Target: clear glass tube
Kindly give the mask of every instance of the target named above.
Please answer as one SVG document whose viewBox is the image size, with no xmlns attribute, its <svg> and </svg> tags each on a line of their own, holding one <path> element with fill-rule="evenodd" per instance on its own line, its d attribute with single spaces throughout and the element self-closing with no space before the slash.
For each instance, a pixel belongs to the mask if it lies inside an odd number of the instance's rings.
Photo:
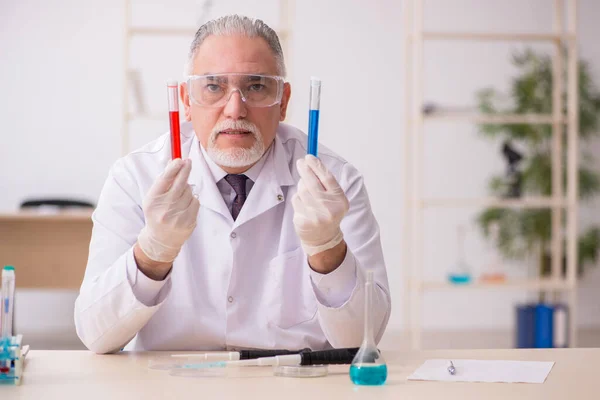
<svg viewBox="0 0 600 400">
<path fill-rule="evenodd" d="M 172 159 L 178 158 L 182 158 L 181 153 L 181 144 L 180 131 L 179 114 L 178 91 L 179 86 L 177 80 L 169 80 L 167 83 L 168 103 L 169 111 L 170 131 L 171 143 L 171 149 Z"/>
<path fill-rule="evenodd" d="M 13 335 L 13 331 L 12 327 L 13 319 L 15 280 L 15 274 L 14 267 L 10 266 L 5 266 L 2 270 L 1 276 L 2 282 L 1 306 L 2 310 L 2 342 L 6 341 L 6 344 L 10 343 L 10 339 Z"/>
<path fill-rule="evenodd" d="M 486 249 L 486 253 L 487 261 L 484 270 L 481 274 L 479 279 L 483 282 L 496 283 L 503 283 L 506 279 L 506 275 L 502 267 L 502 262 L 497 246 L 500 241 L 499 223 L 495 222 L 489 226 L 489 238 Z"/>
<path fill-rule="evenodd" d="M 316 156 L 318 155 L 318 132 L 320 112 L 321 81 L 320 79 L 311 76 L 310 87 L 309 121 L 308 142 L 307 153 Z"/>
<path fill-rule="evenodd" d="M 320 110 L 321 83 L 320 79 L 315 77 L 311 77 L 310 84 L 310 101 L 309 110 Z"/>
<path fill-rule="evenodd" d="M 359 350 L 353 360 L 350 369 L 350 378 L 354 384 L 361 385 L 380 385 L 384 384 L 387 378 L 387 366 L 383 357 L 377 348 L 374 338 L 373 331 L 373 323 L 371 315 L 372 311 L 373 270 L 368 270 L 366 275 L 365 290 L 364 329 L 363 341 Z"/>
</svg>

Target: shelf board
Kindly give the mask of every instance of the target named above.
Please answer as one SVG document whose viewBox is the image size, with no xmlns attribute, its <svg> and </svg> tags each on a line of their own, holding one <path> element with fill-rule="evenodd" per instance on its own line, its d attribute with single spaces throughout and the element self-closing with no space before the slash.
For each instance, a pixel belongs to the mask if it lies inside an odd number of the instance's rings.
<svg viewBox="0 0 600 400">
<path fill-rule="evenodd" d="M 131 121 L 132 120 L 136 120 L 141 119 L 150 120 L 163 121 L 168 122 L 169 120 L 169 115 L 167 110 L 166 112 L 161 114 L 157 113 L 150 113 L 146 114 L 136 113 L 128 113 L 127 115 L 127 119 Z M 182 121 L 181 117 L 180 120 Z"/>
<path fill-rule="evenodd" d="M 458 112 L 436 112 L 429 114 L 423 114 L 424 120 L 431 121 L 467 121 L 482 124 L 553 124 L 555 120 L 554 116 L 550 114 L 512 114 L 490 115 L 476 113 Z M 566 121 L 565 116 L 557 118 L 557 122 L 562 123 Z"/>
<path fill-rule="evenodd" d="M 552 41 L 556 42 L 564 38 L 568 38 L 573 35 L 564 34 L 564 35 L 549 33 L 503 33 L 481 32 L 449 32 L 439 31 L 437 32 L 431 31 L 429 32 L 422 32 L 423 39 L 430 40 L 463 40 L 486 41 Z"/>
<path fill-rule="evenodd" d="M 413 281 L 411 285 L 413 288 L 422 291 L 447 290 L 457 291 L 462 290 L 484 289 L 505 290 L 516 290 L 520 289 L 531 290 L 570 290 L 575 288 L 565 280 L 539 279 L 509 279 L 508 281 L 495 283 L 489 282 L 481 282 L 475 281 L 468 284 L 454 284 L 442 281 L 426 281 L 419 283 Z"/>
<path fill-rule="evenodd" d="M 421 200 L 420 205 L 423 208 L 429 208 L 438 207 L 442 208 L 465 207 L 486 207 L 509 208 L 526 208 L 530 209 L 560 207 L 567 207 L 569 203 L 564 199 L 555 200 L 547 197 L 534 197 L 515 199 L 492 198 L 434 198 Z"/>
<path fill-rule="evenodd" d="M 0 222 L 25 222 L 29 221 L 33 222 L 42 221 L 54 222 L 83 221 L 91 221 L 93 210 L 87 209 L 82 209 L 80 210 L 58 211 L 55 212 L 51 211 L 20 211 L 9 213 L 0 213 Z"/>
<path fill-rule="evenodd" d="M 164 27 L 130 27 L 128 31 L 129 36 L 140 35 L 158 35 L 181 36 L 192 36 L 196 34 L 197 28 L 186 28 Z"/>
</svg>

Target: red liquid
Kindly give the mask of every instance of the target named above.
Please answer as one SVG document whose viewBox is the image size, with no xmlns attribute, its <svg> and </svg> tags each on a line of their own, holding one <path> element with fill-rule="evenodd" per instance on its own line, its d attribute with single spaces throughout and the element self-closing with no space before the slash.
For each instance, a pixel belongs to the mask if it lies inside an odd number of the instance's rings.
<svg viewBox="0 0 600 400">
<path fill-rule="evenodd" d="M 172 159 L 181 158 L 181 144 L 180 135 L 179 112 L 177 111 L 170 111 L 169 114 L 170 122 L 171 144 L 171 149 Z"/>
</svg>

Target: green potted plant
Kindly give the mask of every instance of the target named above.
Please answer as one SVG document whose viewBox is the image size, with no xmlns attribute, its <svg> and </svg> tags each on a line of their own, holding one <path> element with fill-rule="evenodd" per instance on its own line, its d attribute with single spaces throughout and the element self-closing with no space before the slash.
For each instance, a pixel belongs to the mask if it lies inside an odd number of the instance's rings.
<svg viewBox="0 0 600 400">
<path fill-rule="evenodd" d="M 495 245 L 503 256 L 509 259 L 521 259 L 530 254 L 539 254 L 539 276 L 547 276 L 550 272 L 551 237 L 551 209 L 522 209 L 488 208 L 478 215 L 477 222 L 486 238 L 490 233 L 490 227 L 495 224 L 498 231 Z M 527 49 L 513 54 L 512 61 L 520 73 L 511 82 L 508 99 L 495 89 L 489 88 L 477 92 L 478 106 L 481 112 L 487 114 L 518 114 L 525 113 L 552 114 L 552 62 L 550 56 Z M 485 124 L 480 126 L 481 133 L 488 138 L 503 142 L 515 145 L 523 151 L 518 185 L 518 196 L 552 196 L 551 154 L 552 126 L 533 124 Z M 592 155 L 585 151 L 586 145 L 600 130 L 600 93 L 594 84 L 587 62 L 580 61 L 578 70 L 579 84 L 579 134 L 582 151 L 578 171 L 580 200 L 589 200 L 600 192 L 600 176 L 593 170 Z M 578 236 L 578 274 L 583 273 L 585 265 L 595 265 L 600 247 L 600 227 L 592 226 Z M 489 190 L 496 197 L 506 197 L 507 190 L 505 176 L 493 176 L 489 183 Z M 563 132 L 563 186 L 566 192 L 566 132 Z M 566 93 L 563 93 L 563 112 L 566 116 Z M 567 262 L 563 259 L 563 274 Z"/>
</svg>

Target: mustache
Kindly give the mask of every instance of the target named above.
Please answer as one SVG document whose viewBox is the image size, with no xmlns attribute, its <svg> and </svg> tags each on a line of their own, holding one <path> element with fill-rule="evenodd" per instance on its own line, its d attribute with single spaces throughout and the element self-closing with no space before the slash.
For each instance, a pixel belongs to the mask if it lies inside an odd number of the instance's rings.
<svg viewBox="0 0 600 400">
<path fill-rule="evenodd" d="M 254 138 L 260 138 L 261 134 L 257 126 L 251 122 L 244 120 L 225 120 L 216 124 L 211 133 L 210 138 L 212 140 L 216 139 L 217 135 L 223 131 L 228 130 L 238 130 L 247 131 L 253 134 Z"/>
</svg>

